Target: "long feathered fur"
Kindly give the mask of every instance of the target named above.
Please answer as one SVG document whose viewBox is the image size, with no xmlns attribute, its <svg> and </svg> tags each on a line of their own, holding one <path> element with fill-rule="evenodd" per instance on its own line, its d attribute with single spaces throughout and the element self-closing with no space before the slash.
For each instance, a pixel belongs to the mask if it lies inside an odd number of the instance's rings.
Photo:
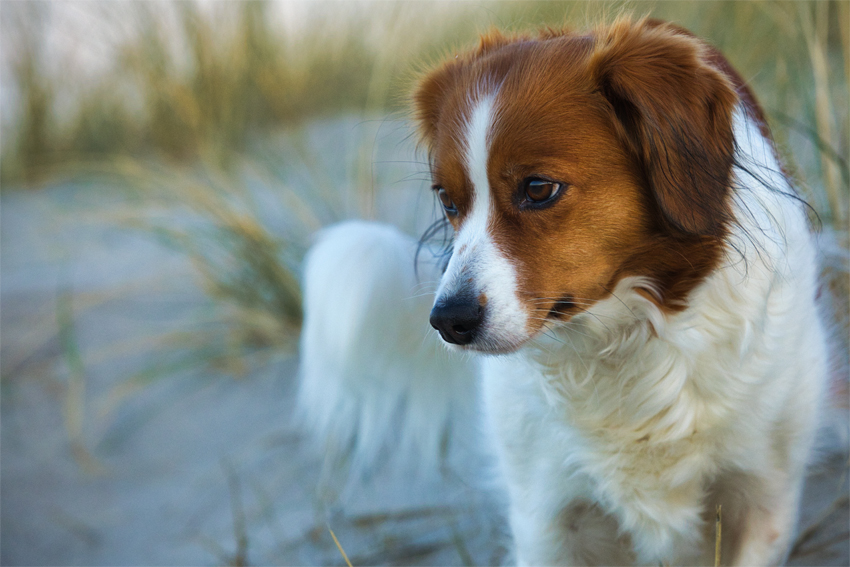
<svg viewBox="0 0 850 567">
<path fill-rule="evenodd" d="M 440 268 L 422 259 L 418 281 L 413 269 L 417 242 L 392 226 L 351 220 L 322 231 L 305 259 L 304 278 L 305 317 L 300 346 L 301 360 L 298 405 L 302 422 L 323 444 L 327 459 L 348 462 L 356 476 L 369 472 L 389 457 L 414 463 L 423 472 L 436 471 L 449 450 L 452 429 L 467 421 L 474 403 L 475 373 L 468 358 L 445 350 L 427 321 Z"/>
</svg>

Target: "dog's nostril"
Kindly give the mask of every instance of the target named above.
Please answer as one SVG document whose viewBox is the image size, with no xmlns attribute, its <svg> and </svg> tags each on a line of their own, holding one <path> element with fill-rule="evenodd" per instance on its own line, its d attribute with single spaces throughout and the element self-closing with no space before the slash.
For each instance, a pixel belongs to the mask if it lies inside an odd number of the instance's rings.
<svg viewBox="0 0 850 567">
<path fill-rule="evenodd" d="M 461 334 L 465 334 L 469 333 L 473 330 L 462 325 L 454 325 L 453 324 L 452 329 L 455 333 Z"/>
</svg>

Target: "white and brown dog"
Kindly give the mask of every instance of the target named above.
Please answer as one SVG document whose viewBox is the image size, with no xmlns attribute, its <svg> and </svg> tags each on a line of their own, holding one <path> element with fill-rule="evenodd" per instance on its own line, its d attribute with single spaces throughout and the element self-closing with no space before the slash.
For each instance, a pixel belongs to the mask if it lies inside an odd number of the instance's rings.
<svg viewBox="0 0 850 567">
<path fill-rule="evenodd" d="M 333 228 L 312 251 L 306 267 L 301 406 L 320 433 L 376 455 L 378 439 L 402 404 L 412 412 L 407 429 L 426 431 L 419 444 L 432 449 L 439 444 L 440 429 L 460 397 L 474 395 L 466 385 L 478 364 L 487 422 L 508 496 L 517 563 L 529 565 L 713 564 L 715 507 L 723 505 L 723 563 L 738 565 L 782 564 L 794 533 L 805 470 L 812 451 L 828 381 L 828 339 L 816 302 L 820 266 L 804 208 L 782 170 L 762 112 L 742 79 L 715 49 L 677 26 L 645 19 L 621 20 L 588 33 L 549 30 L 538 36 L 485 35 L 477 49 L 451 59 L 425 76 L 413 96 L 416 116 L 431 159 L 433 187 L 455 232 L 451 257 L 440 279 L 429 321 L 451 349 L 485 353 L 476 364 L 438 352 L 425 338 L 422 300 L 413 301 L 412 242 L 387 227 L 356 223 Z"/>
</svg>

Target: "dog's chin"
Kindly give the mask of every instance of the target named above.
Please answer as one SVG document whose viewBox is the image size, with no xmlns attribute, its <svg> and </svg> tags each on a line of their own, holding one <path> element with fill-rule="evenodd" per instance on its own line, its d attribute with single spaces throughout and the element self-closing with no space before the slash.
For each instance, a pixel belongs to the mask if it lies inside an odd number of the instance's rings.
<svg viewBox="0 0 850 567">
<path fill-rule="evenodd" d="M 472 351 L 490 355 L 511 354 L 529 345 L 534 345 L 551 340 L 561 343 L 551 332 L 565 325 L 572 317 L 566 316 L 561 319 L 552 319 L 529 333 L 525 332 L 521 334 L 504 331 L 497 333 L 490 331 L 475 339 L 467 345 L 457 345 L 444 342 L 450 349 L 459 352 L 468 352 Z"/>
<path fill-rule="evenodd" d="M 456 352 L 473 352 L 491 355 L 510 354 L 519 350 L 529 342 L 535 336 L 495 336 L 488 334 L 484 334 L 476 338 L 470 343 L 463 345 L 453 344 L 443 340 L 443 344 L 450 350 Z"/>
</svg>

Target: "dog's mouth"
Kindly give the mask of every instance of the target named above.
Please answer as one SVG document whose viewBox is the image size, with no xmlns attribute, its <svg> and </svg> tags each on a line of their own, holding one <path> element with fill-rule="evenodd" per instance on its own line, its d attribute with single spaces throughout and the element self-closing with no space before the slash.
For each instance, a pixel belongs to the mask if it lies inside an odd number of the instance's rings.
<svg viewBox="0 0 850 567">
<path fill-rule="evenodd" d="M 522 348 L 533 337 L 529 337 L 524 339 L 516 341 L 503 341 L 487 338 L 481 338 L 471 343 L 457 347 L 461 350 L 479 352 L 478 353 L 491 355 L 510 354 L 515 352 Z"/>
<path fill-rule="evenodd" d="M 556 321 L 564 321 L 573 315 L 577 311 L 577 306 L 572 296 L 570 295 L 565 295 L 560 299 L 556 300 L 546 316 L 546 319 L 550 319 Z"/>
</svg>

